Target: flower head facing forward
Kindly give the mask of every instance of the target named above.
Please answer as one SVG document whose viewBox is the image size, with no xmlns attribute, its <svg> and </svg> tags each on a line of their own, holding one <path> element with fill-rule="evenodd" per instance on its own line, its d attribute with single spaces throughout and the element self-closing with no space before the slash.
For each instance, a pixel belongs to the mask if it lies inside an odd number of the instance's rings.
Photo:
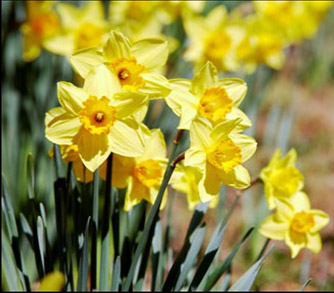
<svg viewBox="0 0 334 293">
<path fill-rule="evenodd" d="M 284 198 L 288 198 L 294 195 L 298 191 L 302 189 L 304 185 L 304 180 L 303 176 L 300 172 L 295 166 L 297 154 L 295 150 L 291 149 L 287 155 L 282 159 L 280 150 L 277 150 L 269 163 L 266 167 L 262 169 L 260 176 L 264 183 L 265 187 L 265 194 L 268 206 L 271 209 L 275 208 L 277 200 Z"/>
<path fill-rule="evenodd" d="M 193 121 L 198 117 L 205 117 L 214 125 L 222 121 L 240 118 L 241 122 L 237 129 L 242 130 L 251 126 L 251 122 L 243 112 L 237 108 L 243 100 L 247 90 L 247 86 L 243 80 L 234 78 L 226 78 L 218 81 L 218 72 L 215 66 L 211 63 L 207 62 L 194 77 L 192 81 L 181 79 L 177 79 L 169 81 L 173 90 L 167 98 L 166 102 L 176 115 L 181 117 L 179 125 L 179 129 L 189 129 Z"/>
<path fill-rule="evenodd" d="M 286 244 L 290 247 L 292 259 L 296 257 L 302 248 L 306 248 L 316 253 L 318 253 L 321 249 L 322 245 L 319 231 L 328 224 L 329 218 L 327 214 L 321 210 L 311 209 L 310 203 L 307 195 L 303 192 L 297 192 L 296 195 L 288 200 L 286 199 L 277 202 L 277 209 L 275 214 L 271 215 L 265 219 L 260 228 L 260 233 L 269 238 L 277 240 L 284 240 Z"/>
<path fill-rule="evenodd" d="M 144 136 L 138 123 L 140 119 L 136 113 L 140 112 L 147 107 L 147 96 L 137 93 L 122 93 L 118 78 L 111 73 L 103 64 L 93 69 L 87 77 L 83 89 L 76 87 L 70 83 L 62 82 L 58 83 L 58 98 L 62 107 L 53 109 L 48 112 L 45 119 L 46 127 L 46 136 L 51 142 L 62 145 L 78 145 L 78 149 L 79 155 L 84 164 L 89 170 L 93 172 L 104 162 L 111 152 L 131 157 L 141 155 L 144 151 Z"/>
<path fill-rule="evenodd" d="M 197 118 L 193 123 L 190 129 L 190 138 L 191 142 L 190 147 L 185 154 L 185 166 L 197 168 L 201 175 L 198 185 L 199 193 L 202 202 L 213 200 L 218 194 L 222 183 L 223 184 L 239 188 L 246 188 L 250 183 L 250 179 L 248 171 L 241 165 L 253 155 L 256 149 L 256 143 L 254 139 L 248 136 L 238 133 L 236 129 L 241 121 L 240 119 L 221 122 L 213 127 L 211 123 L 204 118 Z"/>
<path fill-rule="evenodd" d="M 74 68 L 79 75 L 85 78 L 91 69 L 100 64 L 105 64 L 117 77 L 122 87 L 123 91 L 138 92 L 148 95 L 151 98 L 159 98 L 167 96 L 170 92 L 170 87 L 167 79 L 155 71 L 163 66 L 166 62 L 168 55 L 167 41 L 156 38 L 145 39 L 132 43 L 122 34 L 113 30 L 109 36 L 103 47 L 97 47 L 79 51 L 73 54 L 71 58 L 71 62 Z"/>
</svg>

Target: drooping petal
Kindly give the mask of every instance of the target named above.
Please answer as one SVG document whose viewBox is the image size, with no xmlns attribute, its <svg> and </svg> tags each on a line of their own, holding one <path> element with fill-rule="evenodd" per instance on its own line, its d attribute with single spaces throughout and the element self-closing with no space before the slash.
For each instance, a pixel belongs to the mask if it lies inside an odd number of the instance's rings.
<svg viewBox="0 0 334 293">
<path fill-rule="evenodd" d="M 275 217 L 277 221 L 282 222 L 290 222 L 290 221 L 293 217 L 295 213 L 295 212 L 292 205 L 291 205 L 289 201 L 285 200 L 280 200 L 276 198 L 274 198 L 275 202 L 275 207 L 277 208 L 277 212 L 275 213 Z"/>
<path fill-rule="evenodd" d="M 78 181 L 88 183 L 92 181 L 93 181 L 93 173 L 88 170 L 81 161 L 75 161 L 77 162 L 73 162 L 73 168 L 75 176 Z"/>
<path fill-rule="evenodd" d="M 266 237 L 276 240 L 284 240 L 286 232 L 289 228 L 289 226 L 287 222 L 280 222 L 276 221 L 274 216 L 270 215 L 264 220 L 259 229 L 259 232 Z"/>
<path fill-rule="evenodd" d="M 240 126 L 241 120 L 242 119 L 236 119 L 234 120 L 227 120 L 220 122 L 214 126 L 210 135 L 212 141 L 217 142 L 221 140 L 226 140 L 232 131 L 234 131 L 239 124 Z"/>
<path fill-rule="evenodd" d="M 310 230 L 311 233 L 313 233 L 317 232 L 327 225 L 329 222 L 329 215 L 321 210 L 313 209 L 309 211 L 313 216 L 315 224 Z"/>
<path fill-rule="evenodd" d="M 81 126 L 81 122 L 80 122 L 79 118 L 67 112 L 51 119 L 54 113 L 51 109 L 46 115 L 45 121 L 49 122 L 46 124 L 45 135 L 47 139 L 56 144 L 63 145 L 69 145 L 73 144 L 73 139 L 78 133 Z M 58 113 L 60 113 L 59 108 L 56 108 Z"/>
<path fill-rule="evenodd" d="M 211 145 L 212 143 L 212 139 L 210 136 L 210 132 L 212 129 L 212 127 L 210 123 L 207 119 L 201 117 L 197 117 L 193 122 L 190 128 L 190 140 L 191 146 L 201 147 L 199 148 L 205 149 Z"/>
<path fill-rule="evenodd" d="M 145 80 L 145 84 L 140 90 L 140 92 L 149 96 L 150 99 L 155 99 L 164 98 L 170 94 L 171 90 L 168 80 L 166 78 L 159 74 L 153 73 L 144 73 L 140 76 Z"/>
<path fill-rule="evenodd" d="M 202 172 L 206 171 L 205 170 L 206 158 L 206 154 L 202 149 L 195 146 L 191 147 L 185 152 L 185 157 L 184 162 L 185 166 L 190 166 L 198 168 Z"/>
<path fill-rule="evenodd" d="M 64 114 L 68 112 L 63 108 L 61 107 L 55 107 L 57 108 L 53 108 L 48 111 L 45 116 L 45 120 L 44 121 L 46 126 L 55 118 Z"/>
<path fill-rule="evenodd" d="M 69 112 L 75 115 L 81 110 L 83 106 L 83 102 L 87 99 L 89 95 L 82 89 L 77 87 L 72 84 L 68 82 L 58 82 L 57 85 L 57 91 L 58 99 L 63 108 L 64 108 Z"/>
<path fill-rule="evenodd" d="M 133 179 L 129 181 L 129 183 L 125 198 L 124 208 L 125 212 L 130 210 L 144 199 L 149 197 L 149 189 L 143 185 L 138 181 L 135 179 Z"/>
<path fill-rule="evenodd" d="M 293 207 L 295 212 L 303 211 L 307 211 L 310 210 L 311 207 L 309 199 L 306 193 L 301 191 L 296 193 L 290 197 L 289 201 Z"/>
<path fill-rule="evenodd" d="M 213 88 L 217 86 L 218 80 L 218 72 L 216 68 L 211 62 L 207 61 L 206 63 L 194 77 L 191 83 L 191 92 L 201 97 L 206 89 L 209 88 Z"/>
<path fill-rule="evenodd" d="M 85 166 L 92 172 L 93 172 L 102 165 L 103 162 L 107 159 L 111 152 L 111 147 L 108 142 L 108 136 L 104 134 L 96 135 L 92 134 L 82 127 L 74 142 L 78 145 L 79 155 Z"/>
<path fill-rule="evenodd" d="M 162 67 L 165 64 L 168 57 L 168 42 L 162 39 L 154 38 L 144 39 L 139 41 L 132 44 L 131 49 L 131 55 L 136 57 L 138 63 L 143 65 L 149 70 Z"/>
<path fill-rule="evenodd" d="M 272 184 L 270 184 L 267 182 L 265 182 L 264 185 L 264 191 L 267 204 L 268 208 L 271 210 L 275 208 L 276 206 L 276 202 L 274 196 L 274 192 Z"/>
<path fill-rule="evenodd" d="M 104 58 L 108 61 L 112 61 L 113 59 L 124 58 L 128 58 L 131 56 L 130 47 L 130 43 L 128 39 L 121 33 L 120 32 L 112 31 L 108 39 L 103 48 L 103 54 Z"/>
<path fill-rule="evenodd" d="M 219 81 L 219 85 L 223 87 L 226 91 L 228 95 L 232 100 L 235 107 L 239 106 L 243 100 L 246 94 L 247 90 L 247 85 L 243 80 L 236 78 L 227 78 Z"/>
<path fill-rule="evenodd" d="M 117 111 L 117 116 L 119 119 L 123 119 L 132 115 L 139 111 L 148 104 L 148 100 L 146 95 L 139 93 L 125 92 L 121 92 L 123 93 L 118 93 L 113 96 L 113 106 L 115 106 Z"/>
<path fill-rule="evenodd" d="M 231 172 L 226 173 L 222 171 L 219 174 L 220 179 L 222 184 L 228 185 L 239 189 L 243 189 L 249 186 L 250 184 L 250 177 L 249 173 L 247 169 L 241 165 L 237 165 Z"/>
<path fill-rule="evenodd" d="M 104 59 L 102 55 L 102 51 L 98 48 L 86 48 L 88 49 L 84 49 L 76 51 L 71 55 L 70 60 L 71 64 L 76 72 L 82 77 L 85 79 L 91 69 L 96 66 L 103 63 Z"/>
<path fill-rule="evenodd" d="M 322 247 L 322 243 L 321 238 L 319 233 L 313 233 L 315 234 L 308 233 L 307 236 L 307 242 L 306 247 L 315 253 L 319 253 L 320 252 Z"/>
<path fill-rule="evenodd" d="M 112 152 L 123 156 L 132 157 L 137 157 L 143 155 L 144 151 L 145 142 L 144 137 L 138 124 L 131 120 L 126 120 L 122 121 L 118 120 L 114 124 L 110 131 L 109 136 L 109 142 L 110 148 Z"/>
<path fill-rule="evenodd" d="M 221 186 L 221 182 L 219 174 L 219 170 L 213 166 L 209 163 L 206 163 L 206 167 L 204 175 L 204 186 L 206 190 L 207 193 L 213 196 L 218 196 Z"/>
<path fill-rule="evenodd" d="M 256 140 L 251 137 L 243 134 L 230 134 L 230 136 L 229 136 L 234 143 L 241 149 L 242 161 L 243 162 L 245 162 L 255 153 L 257 146 Z"/>
<path fill-rule="evenodd" d="M 235 131 L 236 132 L 241 132 L 246 129 L 252 126 L 252 123 L 248 116 L 242 111 L 239 108 L 233 107 L 231 112 L 226 115 L 226 119 L 229 120 L 241 119 L 240 124 L 236 126 Z"/>
<path fill-rule="evenodd" d="M 302 248 L 305 247 L 306 241 L 306 236 L 303 234 L 298 234 L 294 233 L 290 230 L 288 230 L 286 231 L 285 240 L 286 244 L 290 247 L 291 251 L 291 257 L 294 258 L 297 256 Z"/>
<path fill-rule="evenodd" d="M 115 93 L 121 92 L 121 86 L 119 80 L 105 65 L 101 64 L 93 68 L 88 74 L 85 80 L 84 86 L 84 90 L 89 94 L 96 97 L 100 98 L 104 96 L 112 100 Z"/>
<path fill-rule="evenodd" d="M 154 129 L 150 131 L 150 135 L 146 140 L 145 145 L 145 151 L 143 155 L 140 159 L 143 161 L 149 159 L 158 159 L 165 158 L 166 154 L 166 145 L 165 141 L 164 136 L 160 129 Z"/>
</svg>

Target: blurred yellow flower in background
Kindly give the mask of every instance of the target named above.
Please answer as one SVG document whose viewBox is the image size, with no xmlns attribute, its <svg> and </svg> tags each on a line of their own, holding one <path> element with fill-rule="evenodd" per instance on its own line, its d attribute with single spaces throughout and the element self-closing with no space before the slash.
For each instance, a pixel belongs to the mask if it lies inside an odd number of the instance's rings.
<svg viewBox="0 0 334 293">
<path fill-rule="evenodd" d="M 131 116 L 146 107 L 147 103 L 147 96 L 137 93 L 121 93 L 121 86 L 116 76 L 109 70 L 104 65 L 100 65 L 90 71 L 85 80 L 83 89 L 66 82 L 58 82 L 58 98 L 62 107 L 51 109 L 46 115 L 45 124 L 46 122 L 46 137 L 52 142 L 61 145 L 78 145 L 79 156 L 85 165 L 92 173 L 105 161 L 111 152 L 131 157 L 141 155 L 144 151 L 144 141 L 137 121 Z"/>
<path fill-rule="evenodd" d="M 95 48 L 79 51 L 73 54 L 71 58 L 71 63 L 78 74 L 85 78 L 92 68 L 100 64 L 105 64 L 109 69 L 118 79 L 124 91 L 135 92 L 139 92 L 147 95 L 151 98 L 161 98 L 167 96 L 170 92 L 169 84 L 167 79 L 154 71 L 164 66 L 168 56 L 167 41 L 155 38 L 141 40 L 131 44 L 129 40 L 121 33 L 112 31 L 108 39 L 102 48 Z"/>
<path fill-rule="evenodd" d="M 42 279 L 40 284 L 38 288 L 38 291 L 62 291 L 65 285 L 65 278 L 64 274 L 58 271 L 55 271 L 48 274 Z"/>
<path fill-rule="evenodd" d="M 281 151 L 277 150 L 270 161 L 268 166 L 264 167 L 261 171 L 260 177 L 264 183 L 264 188 L 266 200 L 270 210 L 276 207 L 277 201 L 285 198 L 287 199 L 293 196 L 296 192 L 301 191 L 304 186 L 304 177 L 300 172 L 295 166 L 297 155 L 295 149 L 291 149 L 287 155 L 283 158 L 281 158 Z"/>
<path fill-rule="evenodd" d="M 105 19 L 103 4 L 99 1 L 88 1 L 81 7 L 77 7 L 67 3 L 59 3 L 56 8 L 61 20 L 61 32 L 54 37 L 49 39 L 45 44 L 46 48 L 53 53 L 61 55 L 71 55 L 74 51 L 85 48 L 100 46 L 106 38 L 111 27 Z"/>
<path fill-rule="evenodd" d="M 32 61 L 37 58 L 40 54 L 41 50 L 44 45 L 45 41 L 50 38 L 57 34 L 60 28 L 60 22 L 57 14 L 53 9 L 55 2 L 53 1 L 25 1 L 27 17 L 26 22 L 22 23 L 21 29 L 23 36 L 23 60 L 27 62 Z"/>
<path fill-rule="evenodd" d="M 190 129 L 190 147 L 185 153 L 185 158 L 184 165 L 194 167 L 198 169 L 202 176 L 198 186 L 201 201 L 206 202 L 211 200 L 218 195 L 222 183 L 223 184 L 241 189 L 248 187 L 250 183 L 250 177 L 247 169 L 240 165 L 249 160 L 256 150 L 256 143 L 254 139 L 248 136 L 236 132 L 236 128 L 241 124 L 241 119 L 237 119 L 229 121 L 224 121 L 219 123 L 213 127 L 211 123 L 204 118 L 199 117 L 193 123 Z"/>
<path fill-rule="evenodd" d="M 266 218 L 259 229 L 260 233 L 271 239 L 280 240 L 284 240 L 291 250 L 291 257 L 295 258 L 303 247 L 307 248 L 316 253 L 320 251 L 322 247 L 321 239 L 319 231 L 329 223 L 329 218 L 327 214 L 320 210 L 311 209 L 310 203 L 307 195 L 303 192 L 297 192 L 296 195 L 288 200 L 283 200 L 277 203 L 277 209 L 276 213 Z"/>
<path fill-rule="evenodd" d="M 214 124 L 224 120 L 232 120 L 237 118 L 241 118 L 241 122 L 238 126 L 238 130 L 243 130 L 251 126 L 251 122 L 246 115 L 241 110 L 237 108 L 241 103 L 246 95 L 247 87 L 246 83 L 242 79 L 232 78 L 218 79 L 218 73 L 216 68 L 211 62 L 207 62 L 194 77 L 192 81 L 181 79 L 176 79 L 170 80 L 172 91 L 166 99 L 167 104 L 180 119 L 179 129 L 189 129 L 195 118 L 199 116 L 204 117 Z"/>
<path fill-rule="evenodd" d="M 117 188 L 127 188 L 125 200 L 124 210 L 129 211 L 135 205 L 145 200 L 152 204 L 153 204 L 158 193 L 167 163 L 166 154 L 166 147 L 163 133 L 158 129 L 149 130 L 143 123 L 140 127 L 141 127 L 145 137 L 144 153 L 140 156 L 133 158 L 117 155 L 113 155 L 112 183 Z M 100 175 L 105 181 L 106 177 L 106 163 L 104 163 L 100 169 Z M 164 206 L 166 199 L 165 195 L 164 198 L 161 209 Z"/>
</svg>

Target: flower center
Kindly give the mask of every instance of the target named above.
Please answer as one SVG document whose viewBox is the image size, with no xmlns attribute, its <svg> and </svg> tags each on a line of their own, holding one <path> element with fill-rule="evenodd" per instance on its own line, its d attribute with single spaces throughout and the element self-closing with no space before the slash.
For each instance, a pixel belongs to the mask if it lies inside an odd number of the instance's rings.
<svg viewBox="0 0 334 293">
<path fill-rule="evenodd" d="M 280 194 L 289 196 L 295 193 L 297 190 L 301 181 L 303 180 L 302 176 L 298 169 L 297 169 L 293 166 L 288 166 L 288 167 L 280 169 L 276 171 L 270 176 L 270 180 L 273 185 L 280 193 Z"/>
<path fill-rule="evenodd" d="M 141 75 L 145 70 L 145 66 L 138 64 L 135 57 L 131 57 L 129 58 L 119 58 L 111 62 L 110 68 L 118 77 L 123 89 L 130 91 L 136 91 L 145 85 L 145 82 Z"/>
<path fill-rule="evenodd" d="M 92 134 L 98 134 L 96 135 L 104 134 L 108 134 L 115 121 L 117 118 L 116 111 L 115 107 L 109 105 L 110 100 L 105 97 L 98 99 L 94 96 L 90 96 L 84 103 L 84 107 L 79 113 L 79 118 L 86 130 L 87 130 Z"/>
<path fill-rule="evenodd" d="M 239 147 L 235 145 L 233 141 L 229 140 L 224 141 L 220 141 L 210 149 L 208 150 L 207 157 L 208 161 L 215 167 L 227 173 L 233 170 L 233 168 L 242 163 L 241 151 Z"/>
<path fill-rule="evenodd" d="M 144 185 L 149 188 L 150 188 L 160 183 L 162 176 L 163 170 L 160 164 L 155 160 L 150 159 L 145 161 L 141 162 L 134 167 L 133 172 L 133 176 Z"/>
<path fill-rule="evenodd" d="M 101 43 L 103 38 L 104 32 L 102 28 L 91 23 L 84 23 L 76 30 L 75 37 L 75 41 L 76 49 L 80 49 L 99 46 Z"/>
<path fill-rule="evenodd" d="M 31 25 L 32 29 L 36 35 L 42 38 L 43 37 L 50 37 L 54 35 L 59 29 L 60 25 L 60 22 L 58 16 L 53 12 L 46 12 L 46 13 L 38 15 L 33 19 L 31 21 Z"/>
<path fill-rule="evenodd" d="M 221 59 L 227 54 L 230 49 L 231 45 L 231 38 L 223 31 L 218 30 L 209 34 L 205 41 L 205 54 L 208 58 L 209 60 L 213 61 Z"/>
<path fill-rule="evenodd" d="M 304 233 L 308 232 L 310 228 L 312 228 L 315 224 L 314 218 L 313 215 L 303 211 L 296 213 L 293 218 L 290 225 L 290 229 L 294 232 L 299 233 Z"/>
<path fill-rule="evenodd" d="M 232 111 L 233 102 L 229 97 L 225 89 L 221 87 L 211 88 L 205 90 L 204 94 L 201 99 L 198 110 L 199 114 L 205 117 L 214 122 L 225 118 L 227 114 Z"/>
</svg>

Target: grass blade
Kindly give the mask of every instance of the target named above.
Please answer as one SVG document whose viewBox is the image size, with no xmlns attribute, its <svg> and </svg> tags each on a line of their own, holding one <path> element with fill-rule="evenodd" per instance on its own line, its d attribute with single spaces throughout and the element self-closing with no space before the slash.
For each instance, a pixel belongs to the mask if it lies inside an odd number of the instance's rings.
<svg viewBox="0 0 334 293">
<path fill-rule="evenodd" d="M 188 274 L 195 262 L 202 244 L 205 234 L 206 227 L 204 223 L 193 235 L 190 240 L 191 245 L 189 251 L 187 255 L 184 263 L 181 268 L 181 272 L 176 284 L 175 289 L 175 291 L 180 291 L 188 275 Z"/>
<path fill-rule="evenodd" d="M 151 291 L 155 291 L 162 289 L 159 287 L 161 283 L 163 271 L 163 267 L 161 267 L 162 255 L 162 232 L 161 221 L 160 218 L 155 227 L 154 235 L 152 241 L 152 276 Z"/>
<path fill-rule="evenodd" d="M 41 260 L 43 271 L 45 275 L 45 259 L 44 257 L 45 253 L 45 249 L 44 232 L 44 227 L 42 218 L 39 215 L 37 218 L 37 235 L 39 252 Z"/>
<path fill-rule="evenodd" d="M 119 291 L 121 282 L 121 265 L 120 256 L 117 256 L 116 260 L 114 264 L 112 280 L 112 284 L 111 291 Z"/>
<path fill-rule="evenodd" d="M 29 153 L 27 157 L 27 182 L 28 194 L 28 198 L 31 199 L 35 198 L 35 182 L 34 165 L 33 160 L 32 153 Z"/>
<path fill-rule="evenodd" d="M 239 291 L 237 292 L 244 291 L 250 291 L 259 272 L 266 257 L 270 254 L 274 247 L 272 246 L 264 255 L 251 266 L 251 268 L 246 271 L 231 287 L 228 291 Z"/>
<path fill-rule="evenodd" d="M 218 266 L 208 278 L 207 281 L 204 286 L 203 291 L 207 291 L 211 290 L 218 280 L 225 272 L 227 270 L 240 247 L 249 236 L 253 230 L 255 228 L 251 227 L 246 233 L 243 237 L 234 247 L 232 251 L 224 261 L 219 265 Z"/>
<path fill-rule="evenodd" d="M 308 279 L 303 285 L 299 291 L 302 292 L 304 291 L 307 286 L 311 283 L 311 279 Z"/>
<path fill-rule="evenodd" d="M 89 230 L 91 218 L 89 217 L 87 221 L 86 227 L 85 230 L 84 242 L 82 250 L 82 254 L 80 259 L 78 276 L 77 285 L 77 291 L 87 291 L 87 287 L 88 269 L 88 244 L 89 238 L 88 240 L 89 234 Z"/>
<path fill-rule="evenodd" d="M 7 214 L 6 224 L 7 226 L 8 232 L 10 228 L 10 232 L 12 234 L 8 236 L 11 236 L 9 237 L 10 241 L 12 241 L 11 238 L 14 237 L 18 237 L 18 233 L 17 226 L 15 218 L 15 214 L 12 206 L 10 196 L 9 196 L 6 184 L 6 182 L 3 175 L 2 176 L 2 189 L 3 193 L 4 203 L 3 209 L 5 208 L 7 212 L 5 215 Z"/>
</svg>

